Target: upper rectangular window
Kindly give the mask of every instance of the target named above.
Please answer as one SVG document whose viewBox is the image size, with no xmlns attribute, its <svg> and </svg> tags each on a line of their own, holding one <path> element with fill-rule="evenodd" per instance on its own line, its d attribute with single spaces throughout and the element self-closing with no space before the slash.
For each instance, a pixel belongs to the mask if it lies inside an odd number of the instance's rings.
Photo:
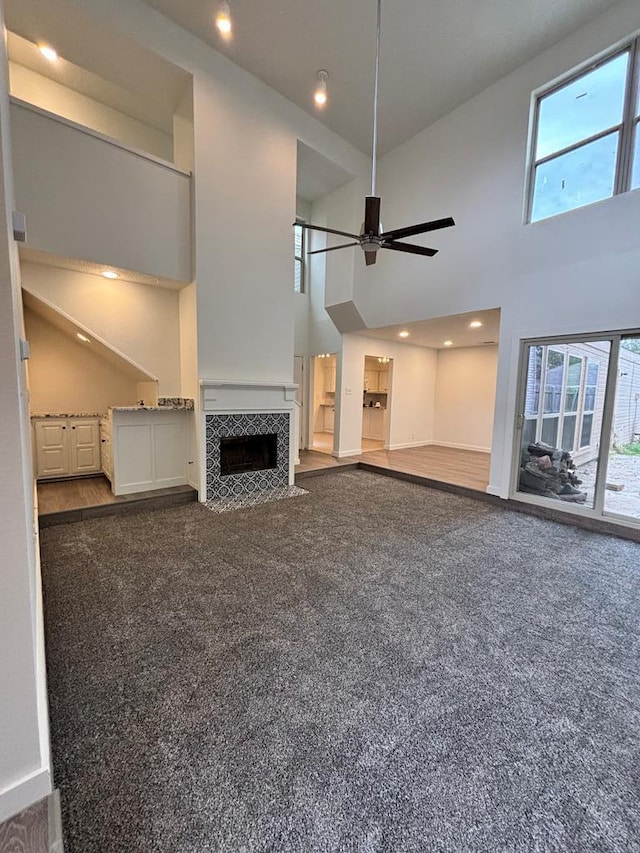
<svg viewBox="0 0 640 853">
<path fill-rule="evenodd" d="M 305 261 L 304 257 L 305 249 L 305 231 L 300 224 L 294 224 L 294 291 L 297 293 L 304 293 L 305 289 Z"/>
<path fill-rule="evenodd" d="M 640 38 L 623 49 L 538 96 L 535 111 L 535 122 L 529 191 L 529 221 L 536 221 L 601 200 L 640 186 L 640 88 L 637 83 L 640 70 Z"/>
</svg>

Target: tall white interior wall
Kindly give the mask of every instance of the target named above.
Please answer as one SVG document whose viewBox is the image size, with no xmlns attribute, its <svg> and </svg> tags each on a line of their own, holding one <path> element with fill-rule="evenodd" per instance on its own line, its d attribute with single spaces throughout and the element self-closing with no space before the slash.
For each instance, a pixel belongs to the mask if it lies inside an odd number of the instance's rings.
<svg viewBox="0 0 640 853">
<path fill-rule="evenodd" d="M 0 540 L 3 546 L 0 573 L 0 822 L 49 793 L 52 787 L 46 700 L 46 682 L 39 568 L 37 558 L 26 373 L 19 352 L 19 340 L 23 333 L 23 325 L 17 253 L 12 231 L 11 214 L 14 204 L 9 128 L 9 106 L 7 91 L 5 42 L 3 37 L 0 41 L 0 393 L 2 402 L 0 425 Z M 4 25 L 4 7 L 0 0 L 0 25 Z"/>
<path fill-rule="evenodd" d="M 310 303 L 312 288 L 318 284 L 313 282 L 311 272 L 310 258 L 305 258 L 305 277 L 303 293 L 294 293 L 294 354 L 305 356 L 309 350 L 309 343 Z M 311 203 L 300 197 L 296 197 L 296 216 L 307 221 L 311 221 Z M 293 286 L 293 272 L 292 274 L 292 288 Z"/>
<path fill-rule="evenodd" d="M 490 451 L 493 431 L 498 354 L 497 346 L 488 345 L 481 347 L 466 347 L 437 351 L 437 367 L 435 393 L 435 409 L 433 441 L 437 444 L 473 450 Z"/>
<path fill-rule="evenodd" d="M 10 79 L 10 94 L 15 97 L 131 146 L 142 150 L 168 161 L 173 161 L 173 142 L 171 134 L 146 124 L 81 93 L 75 91 L 28 68 L 11 61 L 9 65 Z"/>
<path fill-rule="evenodd" d="M 74 339 L 37 314 L 27 309 L 24 314 L 26 335 L 30 345 L 29 373 L 30 413 L 72 413 L 76 412 L 103 413 L 111 406 L 135 405 L 138 398 L 138 381 L 127 372 L 102 356 L 91 345 Z"/>
<path fill-rule="evenodd" d="M 380 340 L 354 334 L 343 335 L 342 357 L 339 362 L 341 368 L 336 389 L 336 400 L 340 404 L 335 416 L 339 431 L 340 456 L 356 455 L 361 449 L 363 402 L 364 364 L 365 355 L 388 357 L 393 359 L 388 417 L 389 421 L 389 450 L 431 443 L 433 433 L 437 356 L 436 350 Z"/>
<path fill-rule="evenodd" d="M 640 5 L 634 0 L 625 0 L 492 86 L 385 157 L 379 171 L 383 223 L 386 229 L 453 214 L 458 226 L 432 236 L 429 242 L 442 251 L 432 260 L 383 252 L 375 268 L 356 263 L 353 283 L 341 272 L 326 284 L 334 302 L 353 297 L 369 328 L 496 307 L 502 308 L 490 485 L 489 490 L 504 497 L 508 495 L 515 412 L 519 339 L 525 337 L 634 327 L 640 324 L 636 271 L 640 268 L 640 192 L 632 192 L 531 225 L 523 224 L 527 145 L 532 92 L 640 29 Z M 327 223 L 339 228 L 339 215 Z"/>
<path fill-rule="evenodd" d="M 100 276 L 25 262 L 22 266 L 22 284 L 27 291 L 57 309 L 159 380 L 159 395 L 164 396 L 180 396 L 181 390 L 180 312 L 178 291 L 120 280 L 110 281 Z"/>
</svg>

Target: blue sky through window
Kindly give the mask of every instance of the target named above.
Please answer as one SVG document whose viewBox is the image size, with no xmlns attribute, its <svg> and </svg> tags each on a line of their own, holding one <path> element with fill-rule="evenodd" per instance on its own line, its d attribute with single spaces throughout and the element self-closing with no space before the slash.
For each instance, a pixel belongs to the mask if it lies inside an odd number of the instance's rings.
<svg viewBox="0 0 640 853">
<path fill-rule="evenodd" d="M 625 52 L 541 99 L 539 106 L 538 131 L 536 149 L 536 161 L 548 156 L 620 123 L 622 119 L 629 53 Z"/>
</svg>

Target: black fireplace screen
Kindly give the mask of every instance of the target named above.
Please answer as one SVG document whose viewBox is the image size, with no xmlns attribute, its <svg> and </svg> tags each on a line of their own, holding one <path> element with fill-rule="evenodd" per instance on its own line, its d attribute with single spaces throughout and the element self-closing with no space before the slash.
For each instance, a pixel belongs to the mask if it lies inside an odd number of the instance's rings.
<svg viewBox="0 0 640 853">
<path fill-rule="evenodd" d="M 277 468 L 277 434 L 267 434 L 220 438 L 220 471 L 222 476 Z"/>
</svg>

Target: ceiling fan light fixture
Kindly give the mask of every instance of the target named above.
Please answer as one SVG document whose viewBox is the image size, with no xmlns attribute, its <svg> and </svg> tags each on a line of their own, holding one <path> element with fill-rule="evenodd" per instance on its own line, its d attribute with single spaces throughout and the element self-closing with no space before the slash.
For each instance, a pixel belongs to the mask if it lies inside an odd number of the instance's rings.
<svg viewBox="0 0 640 853">
<path fill-rule="evenodd" d="M 382 0 L 377 0 L 376 41 L 374 83 L 371 184 L 371 193 L 365 197 L 364 221 L 359 234 L 307 223 L 294 222 L 294 226 L 327 234 L 333 234 L 349 238 L 351 242 L 308 252 L 309 256 L 360 245 L 363 250 L 366 266 L 374 265 L 377 260 L 378 249 L 430 257 L 435 256 L 439 250 L 411 243 L 402 242 L 404 238 L 428 233 L 456 225 L 451 216 L 389 231 L 383 231 L 380 216 L 381 200 L 376 191 L 378 138 L 378 96 L 381 20 Z M 327 71 L 321 70 L 316 73 L 318 82 L 314 95 L 315 105 L 321 108 L 327 103 Z"/>
<path fill-rule="evenodd" d="M 314 103 L 319 107 L 324 107 L 328 101 L 327 88 L 328 73 L 324 70 L 319 70 L 316 75 L 317 79 L 317 84 L 314 93 Z"/>
<path fill-rule="evenodd" d="M 224 37 L 229 37 L 231 34 L 232 28 L 230 8 L 228 0 L 219 0 L 215 22 L 217 28 L 220 34 Z"/>
</svg>

